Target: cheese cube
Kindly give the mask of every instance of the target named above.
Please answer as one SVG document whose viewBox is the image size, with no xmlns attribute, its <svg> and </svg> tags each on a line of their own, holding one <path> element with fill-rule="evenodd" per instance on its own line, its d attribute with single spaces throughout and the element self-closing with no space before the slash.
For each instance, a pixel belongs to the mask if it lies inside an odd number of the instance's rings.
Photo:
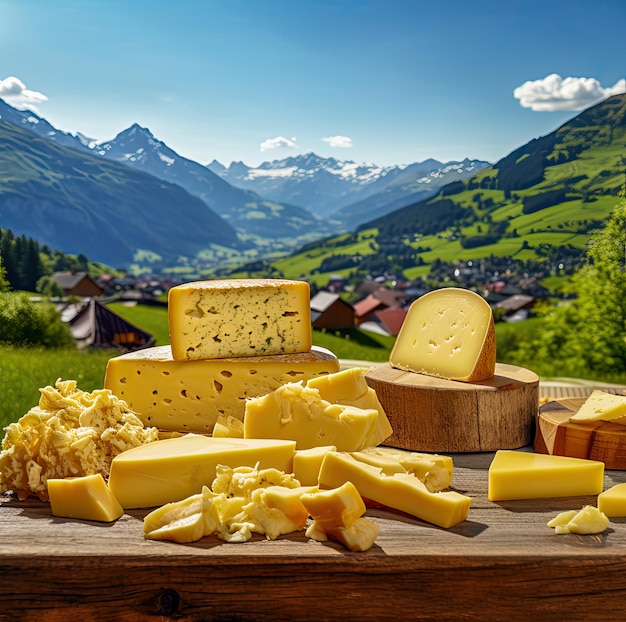
<svg viewBox="0 0 626 622">
<path fill-rule="evenodd" d="M 471 503 L 471 498 L 453 491 L 437 492 L 430 492 L 418 478 L 410 474 L 400 473 L 386 475 L 378 468 L 357 460 L 349 454 L 336 452 L 329 452 L 324 459 L 319 476 L 320 487 L 335 488 L 349 481 L 354 484 L 362 497 L 403 512 L 445 528 L 453 527 L 467 518 Z"/>
<path fill-rule="evenodd" d="M 107 486 L 101 474 L 90 475 L 77 477 L 71 477 L 60 479 L 47 479 L 47 485 L 51 511 L 54 516 L 106 522 L 114 521 L 124 514 L 120 504 Z"/>
<path fill-rule="evenodd" d="M 319 473 L 323 459 L 328 452 L 337 450 L 336 446 L 321 446 L 300 450 L 296 450 L 293 461 L 293 471 L 294 475 L 303 486 L 314 486 L 318 484 Z"/>
<path fill-rule="evenodd" d="M 228 421 L 229 416 L 243 422 L 246 399 L 267 394 L 285 383 L 309 379 L 339 371 L 339 362 L 336 356 L 328 350 L 314 346 L 307 352 L 292 354 L 186 361 L 173 360 L 170 346 L 166 345 L 140 350 L 112 358 L 107 363 L 104 386 L 121 399 L 125 400 L 145 424 L 167 431 L 211 433 L 218 420 Z"/>
<path fill-rule="evenodd" d="M 585 401 L 576 414 L 570 417 L 570 421 L 576 422 L 595 421 L 601 420 L 608 421 L 617 419 L 626 416 L 626 396 L 620 395 L 615 395 L 599 390 L 594 390 L 591 394 Z"/>
<path fill-rule="evenodd" d="M 603 491 L 604 463 L 599 461 L 510 450 L 501 450 L 496 452 L 489 468 L 488 479 L 488 498 L 493 501 L 522 499 L 596 495 Z"/>
<path fill-rule="evenodd" d="M 249 439 L 258 438 L 291 439 L 295 440 L 297 449 L 305 449 L 322 445 L 335 445 L 339 451 L 355 451 L 365 447 L 376 426 L 378 411 L 371 409 L 365 410 L 350 406 L 329 403 L 321 399 L 319 392 L 300 383 L 288 383 L 265 396 L 251 399 L 246 402 L 244 421 L 244 438 Z"/>
<path fill-rule="evenodd" d="M 493 377 L 496 363 L 496 340 L 493 316 L 490 306 L 481 296 L 469 290 L 458 288 L 445 288 L 429 292 L 412 303 L 395 342 L 389 358 L 390 365 L 395 368 L 460 381 L 478 381 Z"/>
<path fill-rule="evenodd" d="M 349 549 L 353 551 L 367 551 L 374 543 L 379 531 L 378 525 L 372 521 L 364 517 L 360 517 L 347 527 L 337 527 L 329 529 L 326 533 L 343 544 Z M 312 537 L 313 532 L 306 531 L 308 536 L 310 532 Z"/>
<path fill-rule="evenodd" d="M 184 436 L 160 440 L 122 453 L 112 461 L 109 482 L 110 489 L 124 508 L 135 508 L 159 506 L 171 502 L 178 501 L 202 491 L 203 486 L 210 486 L 215 478 L 218 464 L 233 467 L 258 465 L 260 469 L 275 468 L 285 472 L 291 472 L 295 450 L 295 441 L 281 440 L 218 438 L 189 434 Z"/>
<path fill-rule="evenodd" d="M 366 440 L 366 446 L 377 446 L 389 437 L 394 432 L 374 389 L 369 387 L 365 379 L 366 369 L 360 368 L 351 368 L 323 376 L 319 375 L 307 381 L 307 386 L 318 390 L 322 399 L 331 403 L 348 405 L 363 409 L 375 409 L 378 413 L 376 427 L 372 431 L 371 437 Z"/>
<path fill-rule="evenodd" d="M 312 333 L 310 310 L 310 290 L 307 282 L 276 279 L 233 279 L 225 280 L 191 282 L 171 288 L 168 295 L 168 308 L 169 326 L 172 355 L 175 360 L 192 360 L 308 352 L 311 348 Z"/>
<path fill-rule="evenodd" d="M 322 529 L 327 533 L 336 528 L 348 527 L 366 512 L 366 507 L 360 494 L 352 482 L 348 481 L 338 487 L 328 490 L 320 490 L 301 494 L 301 502 L 318 525 Z"/>
<path fill-rule="evenodd" d="M 597 500 L 597 508 L 609 517 L 626 517 L 626 483 L 621 483 L 611 487 L 599 494 Z"/>
</svg>

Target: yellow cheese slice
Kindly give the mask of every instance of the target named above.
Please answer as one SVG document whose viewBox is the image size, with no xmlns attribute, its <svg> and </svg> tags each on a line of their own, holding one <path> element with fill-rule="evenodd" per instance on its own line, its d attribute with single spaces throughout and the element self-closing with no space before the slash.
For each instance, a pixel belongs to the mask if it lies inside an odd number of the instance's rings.
<svg viewBox="0 0 626 622">
<path fill-rule="evenodd" d="M 617 419 L 626 416 L 626 396 L 619 395 L 615 395 L 599 390 L 594 390 L 585 401 L 576 414 L 570 417 L 570 421 L 576 422 L 595 421 L 601 420 L 608 421 Z"/>
<path fill-rule="evenodd" d="M 123 515 L 123 508 L 107 486 L 100 473 L 85 476 L 56 479 L 47 479 L 47 485 L 51 511 L 54 516 L 106 522 L 114 521 Z"/>
<path fill-rule="evenodd" d="M 391 366 L 395 368 L 454 380 L 471 382 L 490 378 L 495 374 L 496 356 L 496 341 L 493 314 L 487 302 L 479 295 L 469 290 L 458 288 L 444 288 L 429 292 L 412 303 L 392 349 L 389 360 Z"/>
<path fill-rule="evenodd" d="M 488 498 L 492 501 L 594 495 L 599 494 L 603 489 L 604 462 L 578 458 L 541 454 L 522 451 L 500 450 L 495 455 L 489 467 L 488 480 Z"/>
<path fill-rule="evenodd" d="M 610 517 L 626 517 L 626 483 L 620 483 L 609 488 L 598 495 L 597 502 L 598 509 L 606 515 Z"/>
<path fill-rule="evenodd" d="M 297 449 L 305 449 L 322 445 L 335 445 L 339 451 L 356 451 L 366 446 L 377 423 L 378 411 L 373 409 L 364 409 L 338 404 L 331 404 L 322 399 L 317 390 L 298 383 L 288 383 L 265 396 L 249 399 L 246 403 L 244 419 L 244 438 L 251 439 L 256 438 L 295 439 Z"/>
<path fill-rule="evenodd" d="M 393 432 L 391 425 L 374 389 L 368 386 L 365 377 L 368 370 L 356 367 L 329 374 L 317 376 L 307 381 L 307 386 L 318 390 L 322 399 L 330 403 L 349 405 L 363 409 L 375 409 L 378 413 L 377 423 L 370 438 L 366 439 L 366 446 L 377 446 L 386 440 Z"/>
<path fill-rule="evenodd" d="M 353 483 L 363 498 L 371 500 L 391 508 L 402 511 L 423 520 L 445 528 L 453 527 L 467 518 L 471 503 L 471 498 L 453 491 L 437 492 L 430 492 L 418 478 L 410 474 L 402 473 L 386 475 L 378 468 L 360 461 L 346 453 L 330 452 L 325 457 L 320 471 L 319 480 L 320 487 L 335 488 L 349 481 Z"/>
<path fill-rule="evenodd" d="M 121 399 L 125 400 L 145 424 L 167 431 L 211 433 L 218 419 L 225 422 L 231 417 L 243 422 L 245 399 L 267 394 L 285 383 L 309 379 L 339 371 L 339 360 L 330 350 L 315 346 L 303 353 L 190 361 L 178 361 L 173 359 L 170 346 L 166 345 L 140 350 L 112 358 L 107 363 L 104 386 Z M 221 436 L 232 436 L 226 429 Z"/>
<path fill-rule="evenodd" d="M 274 468 L 291 473 L 296 442 L 285 440 L 218 438 L 189 434 L 181 437 L 165 439 L 144 445 L 118 455 L 112 462 L 109 480 L 109 488 L 124 508 L 153 507 L 180 500 L 200 492 L 203 486 L 210 486 L 216 477 L 216 469 L 218 465 L 233 467 L 259 465 L 259 469 Z"/>
<path fill-rule="evenodd" d="M 184 284 L 170 288 L 168 296 L 168 313 L 170 337 L 173 359 L 178 360 L 190 360 L 263 355 L 285 354 L 310 351 L 312 336 L 310 308 L 310 290 L 307 282 L 276 279 L 232 279 L 230 280 L 198 281 Z"/>
</svg>

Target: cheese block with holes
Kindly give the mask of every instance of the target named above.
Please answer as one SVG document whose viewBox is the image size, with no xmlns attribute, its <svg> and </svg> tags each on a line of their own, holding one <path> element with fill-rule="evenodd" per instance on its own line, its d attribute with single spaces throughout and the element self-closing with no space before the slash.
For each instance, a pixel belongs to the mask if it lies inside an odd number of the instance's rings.
<svg viewBox="0 0 626 622">
<path fill-rule="evenodd" d="M 486 380 L 494 375 L 496 360 L 496 342 L 493 316 L 490 306 L 481 296 L 469 290 L 458 288 L 444 288 L 429 292 L 412 303 L 398 335 L 389 359 L 391 366 L 395 368 L 449 379 L 468 382 Z"/>
<path fill-rule="evenodd" d="M 111 359 L 107 363 L 104 385 L 118 397 L 126 401 L 146 424 L 167 431 L 211 433 L 219 416 L 243 421 L 246 399 L 264 395 L 289 382 L 306 381 L 319 376 L 339 372 L 339 362 L 336 356 L 328 350 L 315 346 L 305 353 L 294 354 L 187 361 L 174 360 L 169 346 L 158 346 L 125 354 Z"/>
<path fill-rule="evenodd" d="M 308 352 L 312 344 L 309 286 L 307 282 L 278 279 L 231 279 L 227 280 L 199 281 L 183 284 L 170 289 L 168 295 L 168 314 L 170 338 L 173 358 L 177 360 L 190 360 Z"/>
</svg>

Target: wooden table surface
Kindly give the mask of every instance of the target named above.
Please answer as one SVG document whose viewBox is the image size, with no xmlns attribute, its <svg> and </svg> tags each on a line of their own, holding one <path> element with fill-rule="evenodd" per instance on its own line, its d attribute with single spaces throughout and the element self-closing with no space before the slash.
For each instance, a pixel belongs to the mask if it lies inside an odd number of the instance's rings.
<svg viewBox="0 0 626 622">
<path fill-rule="evenodd" d="M 301 533 L 289 534 L 271 542 L 259 536 L 244 544 L 229 544 L 211 536 L 189 545 L 144 540 L 142 530 L 143 511 L 130 511 L 112 525 L 52 517 L 48 504 L 33 500 L 21 502 L 9 496 L 0 498 L 0 619 L 49 621 L 134 620 L 407 620 L 624 620 L 626 615 L 626 519 L 613 519 L 607 531 L 598 535 L 557 535 L 545 524 L 559 512 L 596 503 L 596 497 L 504 502 L 494 503 L 487 500 L 487 470 L 493 454 L 454 454 L 453 488 L 472 497 L 469 519 L 453 529 L 442 529 L 407 516 L 380 509 L 368 509 L 367 514 L 381 529 L 374 547 L 365 553 L 350 552 L 338 544 L 310 541 Z M 626 471 L 605 472 L 605 487 L 626 481 Z"/>
</svg>

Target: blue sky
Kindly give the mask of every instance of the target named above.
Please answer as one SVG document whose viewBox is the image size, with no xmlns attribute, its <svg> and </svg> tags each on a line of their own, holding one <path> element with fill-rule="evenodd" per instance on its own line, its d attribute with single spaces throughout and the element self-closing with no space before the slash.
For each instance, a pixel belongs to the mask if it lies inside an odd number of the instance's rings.
<svg viewBox="0 0 626 622">
<path fill-rule="evenodd" d="M 622 0 L 471 0 L 360 0 L 0 0 L 0 96 L 16 107 L 33 109 L 60 129 L 107 141 L 136 121 L 180 154 L 199 162 L 242 160 L 250 165 L 311 151 L 320 155 L 384 165 L 416 162 L 430 157 L 445 161 L 469 157 L 495 161 L 533 138 L 549 133 L 582 109 L 614 92 L 624 92 L 626 3 Z"/>
</svg>

